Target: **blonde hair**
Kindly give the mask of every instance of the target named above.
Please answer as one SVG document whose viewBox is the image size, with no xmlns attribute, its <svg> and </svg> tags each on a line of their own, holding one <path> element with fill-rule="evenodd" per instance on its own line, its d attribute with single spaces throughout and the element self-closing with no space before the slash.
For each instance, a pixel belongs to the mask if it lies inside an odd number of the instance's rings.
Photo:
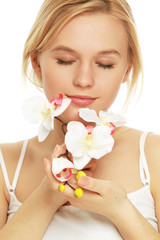
<svg viewBox="0 0 160 240">
<path fill-rule="evenodd" d="M 30 57 L 39 54 L 43 51 L 50 45 L 67 22 L 79 14 L 92 13 L 100 12 L 110 14 L 116 17 L 121 20 L 125 27 L 128 38 L 128 52 L 129 62 L 132 67 L 131 76 L 127 79 L 128 90 L 128 94 L 126 100 L 126 105 L 128 104 L 131 98 L 135 95 L 139 81 L 138 82 L 140 73 L 143 73 L 142 66 L 141 52 L 140 49 L 137 34 L 135 23 L 130 7 L 126 0 L 64 0 L 45 0 L 42 5 L 24 47 L 23 60 L 23 71 L 24 75 L 38 87 L 42 88 L 42 79 L 35 74 L 33 70 L 29 73 Z"/>
</svg>

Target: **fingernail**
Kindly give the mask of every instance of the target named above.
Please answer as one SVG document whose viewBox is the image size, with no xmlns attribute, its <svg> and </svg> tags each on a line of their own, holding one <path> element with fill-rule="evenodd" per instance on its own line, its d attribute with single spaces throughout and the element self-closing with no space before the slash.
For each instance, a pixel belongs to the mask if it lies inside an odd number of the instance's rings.
<svg viewBox="0 0 160 240">
<path fill-rule="evenodd" d="M 82 186 L 86 186 L 89 182 L 89 179 L 87 177 L 83 176 L 81 177 L 80 177 L 78 181 L 78 185 Z"/>
</svg>

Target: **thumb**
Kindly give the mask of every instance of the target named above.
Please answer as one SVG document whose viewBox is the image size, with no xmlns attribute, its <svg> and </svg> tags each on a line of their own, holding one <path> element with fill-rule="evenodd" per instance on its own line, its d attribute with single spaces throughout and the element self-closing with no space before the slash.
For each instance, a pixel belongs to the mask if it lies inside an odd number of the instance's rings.
<svg viewBox="0 0 160 240">
<path fill-rule="evenodd" d="M 52 183 L 54 179 L 55 182 L 55 179 L 57 183 L 59 183 L 57 179 L 53 176 L 52 171 L 52 166 L 51 161 L 45 158 L 44 159 L 44 169 L 47 177 L 50 183 Z"/>
<path fill-rule="evenodd" d="M 104 188 L 105 186 L 106 188 L 106 184 L 104 182 L 106 181 L 97 179 L 91 177 L 85 176 L 81 176 L 83 177 L 80 177 L 78 181 L 78 185 L 84 189 L 94 192 L 99 193 L 97 194 L 103 195 L 104 191 L 103 192 Z"/>
</svg>

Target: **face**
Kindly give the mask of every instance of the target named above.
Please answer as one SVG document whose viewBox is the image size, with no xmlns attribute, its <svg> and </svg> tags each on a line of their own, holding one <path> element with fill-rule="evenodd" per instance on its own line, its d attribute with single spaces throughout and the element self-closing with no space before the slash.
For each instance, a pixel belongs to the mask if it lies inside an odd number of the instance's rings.
<svg viewBox="0 0 160 240">
<path fill-rule="evenodd" d="M 40 54 L 38 58 L 39 68 L 36 72 L 40 72 L 42 79 L 43 87 L 46 95 L 49 101 L 53 96 L 57 97 L 60 92 L 66 97 L 71 98 L 72 102 L 65 112 L 61 116 L 63 120 L 67 122 L 73 120 L 80 120 L 78 116 L 78 110 L 85 107 L 96 110 L 97 114 L 101 110 L 107 110 L 111 106 L 115 99 L 122 83 L 127 80 L 129 71 L 128 60 L 128 43 L 126 31 L 120 20 L 110 15 L 102 13 L 98 13 L 94 14 L 77 16 L 68 22 L 61 31 L 56 39 L 50 47 Z"/>
</svg>

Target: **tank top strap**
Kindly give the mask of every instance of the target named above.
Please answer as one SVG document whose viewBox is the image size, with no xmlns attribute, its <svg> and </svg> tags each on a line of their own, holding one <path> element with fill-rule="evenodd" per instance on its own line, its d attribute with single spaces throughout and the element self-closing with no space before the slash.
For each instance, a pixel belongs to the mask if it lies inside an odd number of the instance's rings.
<svg viewBox="0 0 160 240">
<path fill-rule="evenodd" d="M 143 132 L 140 138 L 140 162 L 139 160 L 140 167 L 139 165 L 140 169 L 140 176 L 141 180 L 144 185 L 150 185 L 150 175 L 147 162 L 144 149 L 145 145 L 146 138 L 149 133 L 150 132 Z"/>
<path fill-rule="evenodd" d="M 10 182 L 9 180 L 7 171 L 4 160 L 1 149 L 0 150 L 0 163 L 2 170 L 4 178 L 8 191 L 10 191 L 11 187 Z"/>
<path fill-rule="evenodd" d="M 14 177 L 12 185 L 12 190 L 14 191 L 16 187 L 18 179 L 22 165 L 24 158 L 28 142 L 28 139 L 24 141 L 21 152 L 17 166 Z"/>
<path fill-rule="evenodd" d="M 7 171 L 4 160 L 1 150 L 0 151 L 0 161 L 2 169 L 2 170 L 4 177 L 7 188 L 9 192 L 12 191 L 14 192 L 17 184 L 18 179 L 22 165 L 28 142 L 28 139 L 24 141 L 20 155 L 18 163 L 16 169 L 13 180 L 12 185 L 10 183 Z"/>
</svg>

